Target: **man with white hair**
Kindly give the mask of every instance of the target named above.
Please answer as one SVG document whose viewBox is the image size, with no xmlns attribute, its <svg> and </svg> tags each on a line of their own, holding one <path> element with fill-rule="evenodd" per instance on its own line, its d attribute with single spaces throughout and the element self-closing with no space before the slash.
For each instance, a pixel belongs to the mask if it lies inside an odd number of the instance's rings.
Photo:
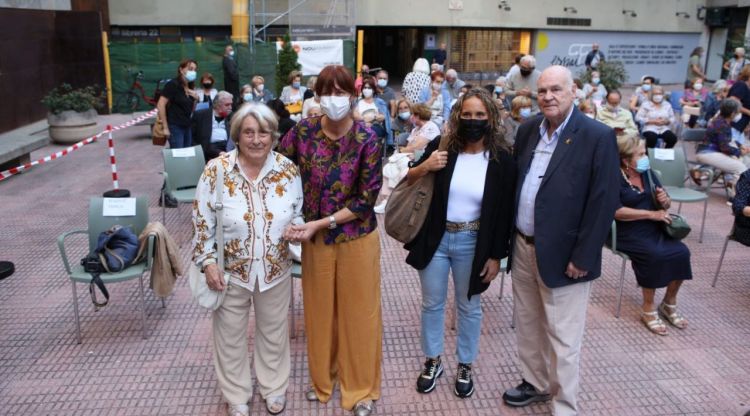
<svg viewBox="0 0 750 416">
<path fill-rule="evenodd" d="M 620 176 L 618 151 L 614 131 L 609 127 L 584 115 L 574 105 L 573 79 L 570 70 L 562 66 L 552 66 L 539 75 L 537 92 L 542 114 L 523 123 L 518 129 L 514 144 L 518 173 L 515 201 L 516 209 L 515 230 L 512 243 L 512 273 L 519 361 L 522 375 L 522 383 L 504 392 L 503 399 L 507 405 L 518 407 L 552 399 L 552 413 L 558 416 L 578 415 L 577 400 L 580 356 L 588 302 L 592 281 L 601 274 L 602 248 L 612 223 L 619 200 Z"/>
<path fill-rule="evenodd" d="M 445 82 L 443 86 L 449 93 L 451 97 L 451 100 L 457 99 L 461 89 L 465 84 L 464 80 L 459 79 L 456 71 L 451 68 L 446 71 L 445 76 Z"/>
<path fill-rule="evenodd" d="M 507 76 L 506 93 L 513 98 L 516 96 L 528 96 L 532 101 L 532 112 L 536 113 L 540 110 L 537 101 L 537 81 L 541 73 L 540 71 L 536 70 L 536 61 L 533 55 L 526 55 L 521 58 L 519 65 L 519 71 Z"/>
<path fill-rule="evenodd" d="M 215 158 L 222 152 L 232 150 L 227 147 L 229 142 L 230 114 L 232 110 L 233 95 L 226 91 L 219 91 L 213 102 L 213 107 L 200 110 L 194 112 L 192 120 L 192 135 L 194 144 L 200 144 L 203 150 L 206 161 Z"/>
<path fill-rule="evenodd" d="M 730 59 L 724 63 L 723 68 L 728 71 L 727 80 L 733 81 L 737 81 L 740 72 L 744 66 L 750 64 L 750 60 L 745 57 L 746 50 L 742 47 L 737 47 L 734 52 L 734 56 Z"/>
</svg>

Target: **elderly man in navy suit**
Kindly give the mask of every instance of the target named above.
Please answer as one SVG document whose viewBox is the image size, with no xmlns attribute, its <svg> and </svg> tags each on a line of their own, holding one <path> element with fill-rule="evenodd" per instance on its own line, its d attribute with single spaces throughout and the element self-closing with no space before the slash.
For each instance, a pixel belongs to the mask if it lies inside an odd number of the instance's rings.
<svg viewBox="0 0 750 416">
<path fill-rule="evenodd" d="M 519 385 L 506 391 L 502 399 L 510 406 L 522 406 L 552 398 L 552 412 L 558 416 L 578 414 L 577 399 L 580 353 L 592 280 L 598 277 L 601 271 L 602 248 L 611 225 L 619 199 L 618 153 L 614 131 L 602 123 L 585 117 L 574 105 L 573 78 L 569 69 L 554 65 L 542 73 L 537 84 L 539 104 L 542 114 L 520 125 L 516 138 L 515 148 L 519 171 L 516 200 L 516 231 L 513 244 L 512 273 L 517 329 L 518 352 L 523 379 Z"/>
</svg>

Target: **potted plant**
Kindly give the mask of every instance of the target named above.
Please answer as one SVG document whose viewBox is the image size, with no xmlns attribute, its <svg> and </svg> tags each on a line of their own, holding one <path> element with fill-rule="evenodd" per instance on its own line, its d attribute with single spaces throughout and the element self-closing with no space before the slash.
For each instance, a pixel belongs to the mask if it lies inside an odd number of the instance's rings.
<svg viewBox="0 0 750 416">
<path fill-rule="evenodd" d="M 54 142 L 62 144 L 72 144 L 92 136 L 98 132 L 97 123 L 97 108 L 101 107 L 101 96 L 93 86 L 75 89 L 71 85 L 64 83 L 59 87 L 54 89 L 47 94 L 42 101 L 48 110 L 49 135 Z"/>
</svg>

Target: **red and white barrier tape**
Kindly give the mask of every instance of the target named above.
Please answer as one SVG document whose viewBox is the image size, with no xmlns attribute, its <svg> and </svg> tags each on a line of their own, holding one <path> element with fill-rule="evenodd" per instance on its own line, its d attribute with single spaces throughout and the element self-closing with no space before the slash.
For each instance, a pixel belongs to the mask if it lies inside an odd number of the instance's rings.
<svg viewBox="0 0 750 416">
<path fill-rule="evenodd" d="M 116 165 L 114 148 L 114 144 L 112 136 L 112 131 L 113 129 L 111 125 L 107 125 L 108 137 L 108 146 L 112 173 L 113 187 L 115 191 L 119 190 L 119 185 L 118 181 Z"/>
<path fill-rule="evenodd" d="M 0 172 L 0 181 L 8 178 L 13 175 L 23 172 L 34 166 L 51 161 L 66 155 L 75 150 L 79 149 L 85 145 L 94 142 L 105 133 L 109 132 L 111 142 L 111 132 L 132 126 L 156 115 L 158 110 L 154 109 L 132 120 L 117 126 L 108 126 L 107 130 L 101 132 L 96 135 L 83 140 L 61 151 L 38 160 L 33 161 L 17 167 Z M 114 153 L 112 147 L 110 153 L 113 169 L 113 178 L 115 182 L 115 189 L 118 189 L 117 185 L 116 170 L 114 164 Z"/>
</svg>

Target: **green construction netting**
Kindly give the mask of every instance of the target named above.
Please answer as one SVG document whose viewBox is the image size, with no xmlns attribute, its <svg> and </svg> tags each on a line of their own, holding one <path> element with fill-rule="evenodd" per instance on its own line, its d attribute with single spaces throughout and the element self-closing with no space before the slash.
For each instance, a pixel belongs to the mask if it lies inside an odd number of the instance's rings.
<svg viewBox="0 0 750 416">
<path fill-rule="evenodd" d="M 159 82 L 169 79 L 176 75 L 178 65 L 182 59 L 191 58 L 197 60 L 199 77 L 205 72 L 210 72 L 216 80 L 216 89 L 223 89 L 222 56 L 227 43 L 223 41 L 205 42 L 160 43 L 152 42 L 110 42 L 109 48 L 113 95 L 113 112 L 126 112 L 150 110 L 154 105 L 150 103 Z M 277 57 L 275 43 L 257 43 L 252 57 L 247 44 L 234 44 L 240 72 L 240 86 L 249 82 L 253 75 L 260 75 L 264 77 L 267 89 L 275 89 L 274 75 Z M 353 72 L 355 63 L 355 42 L 344 40 L 344 62 Z M 143 90 L 133 86 L 136 76 Z M 141 71 L 143 77 L 137 77 Z"/>
</svg>

